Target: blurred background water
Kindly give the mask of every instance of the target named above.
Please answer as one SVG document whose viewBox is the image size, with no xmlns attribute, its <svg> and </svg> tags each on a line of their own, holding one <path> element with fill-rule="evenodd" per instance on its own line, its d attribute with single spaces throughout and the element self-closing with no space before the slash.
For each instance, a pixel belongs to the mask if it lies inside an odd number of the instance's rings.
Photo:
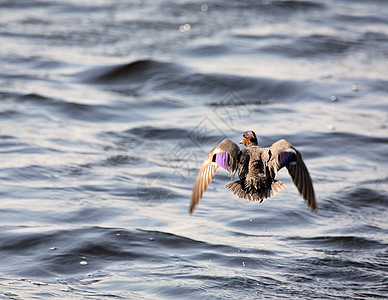
<svg viewBox="0 0 388 300">
<path fill-rule="evenodd" d="M 385 0 L 356 1 L 338 0 L 316 1 L 197 1 L 47 0 L 25 1 L 1 0 L 0 5 L 0 258 L 0 298 L 5 299 L 59 298 L 66 299 L 260 298 L 345 299 L 387 298 L 388 294 L 388 159 L 388 72 L 388 6 Z M 229 180 L 226 172 L 219 171 L 193 215 L 188 215 L 191 188 L 198 170 L 209 150 L 225 137 L 240 142 L 242 132 L 249 129 L 256 131 L 261 145 L 266 146 L 284 137 L 301 151 L 314 182 L 319 209 L 317 214 L 312 213 L 303 202 L 285 170 L 278 177 L 289 185 L 287 189 L 260 204 L 239 199 L 223 187 Z"/>
</svg>

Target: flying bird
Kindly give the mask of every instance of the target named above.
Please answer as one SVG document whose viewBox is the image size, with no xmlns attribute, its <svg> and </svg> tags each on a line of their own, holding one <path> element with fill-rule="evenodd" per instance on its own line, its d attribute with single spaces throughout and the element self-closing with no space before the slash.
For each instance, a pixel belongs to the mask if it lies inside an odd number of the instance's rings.
<svg viewBox="0 0 388 300">
<path fill-rule="evenodd" d="M 211 182 L 217 171 L 218 166 L 228 171 L 230 176 L 234 173 L 238 173 L 239 179 L 224 186 L 241 198 L 251 201 L 262 201 L 278 193 L 286 187 L 285 183 L 274 178 L 280 169 L 286 167 L 295 185 L 307 204 L 314 212 L 317 211 L 317 206 L 312 181 L 306 166 L 299 151 L 290 143 L 283 139 L 276 142 L 268 148 L 262 148 L 258 146 L 258 140 L 255 133 L 252 130 L 243 132 L 243 139 L 241 143 L 245 145 L 247 149 L 242 149 L 231 140 L 225 139 L 210 151 L 197 175 L 193 188 L 189 213 L 193 212 Z"/>
</svg>

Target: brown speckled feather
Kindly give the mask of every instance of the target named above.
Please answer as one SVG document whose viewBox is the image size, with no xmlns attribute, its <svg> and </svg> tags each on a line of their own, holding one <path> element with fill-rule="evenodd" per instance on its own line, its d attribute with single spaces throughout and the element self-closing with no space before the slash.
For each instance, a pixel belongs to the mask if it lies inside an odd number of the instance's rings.
<svg viewBox="0 0 388 300">
<path fill-rule="evenodd" d="M 259 147 L 255 145 L 252 145 L 242 152 L 241 171 L 239 174 L 240 180 L 227 184 L 226 187 L 239 197 L 251 201 L 257 201 L 261 202 L 266 199 L 276 194 L 286 187 L 286 184 L 273 178 L 277 174 L 267 166 L 270 158 L 268 149 Z"/>
</svg>

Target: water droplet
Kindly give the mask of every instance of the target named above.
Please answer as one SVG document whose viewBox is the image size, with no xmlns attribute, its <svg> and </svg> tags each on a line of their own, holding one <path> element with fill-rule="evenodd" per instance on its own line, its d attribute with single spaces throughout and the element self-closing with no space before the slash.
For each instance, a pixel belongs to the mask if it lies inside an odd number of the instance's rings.
<svg viewBox="0 0 388 300">
<path fill-rule="evenodd" d="M 358 85 L 354 84 L 353 86 L 352 84 L 352 90 L 355 91 L 359 91 L 360 87 Z"/>
<path fill-rule="evenodd" d="M 249 222 L 252 222 L 253 219 L 251 218 L 250 217 Z"/>
<path fill-rule="evenodd" d="M 331 101 L 336 101 L 339 99 L 334 95 L 333 95 L 330 97 Z"/>
<path fill-rule="evenodd" d="M 150 241 L 154 241 L 154 238 L 150 237 L 149 239 Z"/>
<path fill-rule="evenodd" d="M 179 29 L 180 32 L 185 32 L 190 30 L 191 29 L 191 25 L 187 23 L 185 24 L 180 26 Z"/>
<path fill-rule="evenodd" d="M 57 247 L 50 247 L 51 252 L 52 251 L 57 250 Z"/>
<path fill-rule="evenodd" d="M 80 265 L 85 266 L 89 264 L 85 261 L 81 261 L 80 264 Z"/>
<path fill-rule="evenodd" d="M 331 124 L 329 126 L 328 124 L 328 129 L 331 130 L 335 130 L 335 126 Z"/>
<path fill-rule="evenodd" d="M 245 267 L 245 262 L 242 262 L 242 266 Z"/>
<path fill-rule="evenodd" d="M 208 5 L 204 4 L 201 5 L 201 9 L 203 12 L 207 12 L 208 10 Z"/>
</svg>

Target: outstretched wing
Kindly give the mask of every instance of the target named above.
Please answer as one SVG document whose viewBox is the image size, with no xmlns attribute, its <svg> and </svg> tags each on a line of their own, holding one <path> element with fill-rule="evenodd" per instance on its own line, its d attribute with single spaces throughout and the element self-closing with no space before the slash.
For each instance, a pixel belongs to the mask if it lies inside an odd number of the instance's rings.
<svg viewBox="0 0 388 300">
<path fill-rule="evenodd" d="M 306 166 L 303 161 L 302 157 L 299 151 L 290 143 L 283 139 L 276 142 L 271 146 L 269 150 L 271 155 L 270 161 L 275 169 L 275 173 L 282 168 L 286 167 L 292 179 L 298 190 L 305 200 L 310 208 L 314 211 L 318 210 L 317 209 L 317 205 L 315 197 L 315 193 L 313 187 L 312 181 Z"/>
<path fill-rule="evenodd" d="M 225 139 L 210 151 L 200 170 L 197 175 L 196 180 L 193 187 L 190 207 L 189 212 L 191 214 L 202 197 L 204 193 L 208 187 L 214 176 L 219 166 L 229 171 L 229 175 L 230 175 L 239 168 L 239 158 L 241 150 L 235 143 L 230 140 Z"/>
</svg>

